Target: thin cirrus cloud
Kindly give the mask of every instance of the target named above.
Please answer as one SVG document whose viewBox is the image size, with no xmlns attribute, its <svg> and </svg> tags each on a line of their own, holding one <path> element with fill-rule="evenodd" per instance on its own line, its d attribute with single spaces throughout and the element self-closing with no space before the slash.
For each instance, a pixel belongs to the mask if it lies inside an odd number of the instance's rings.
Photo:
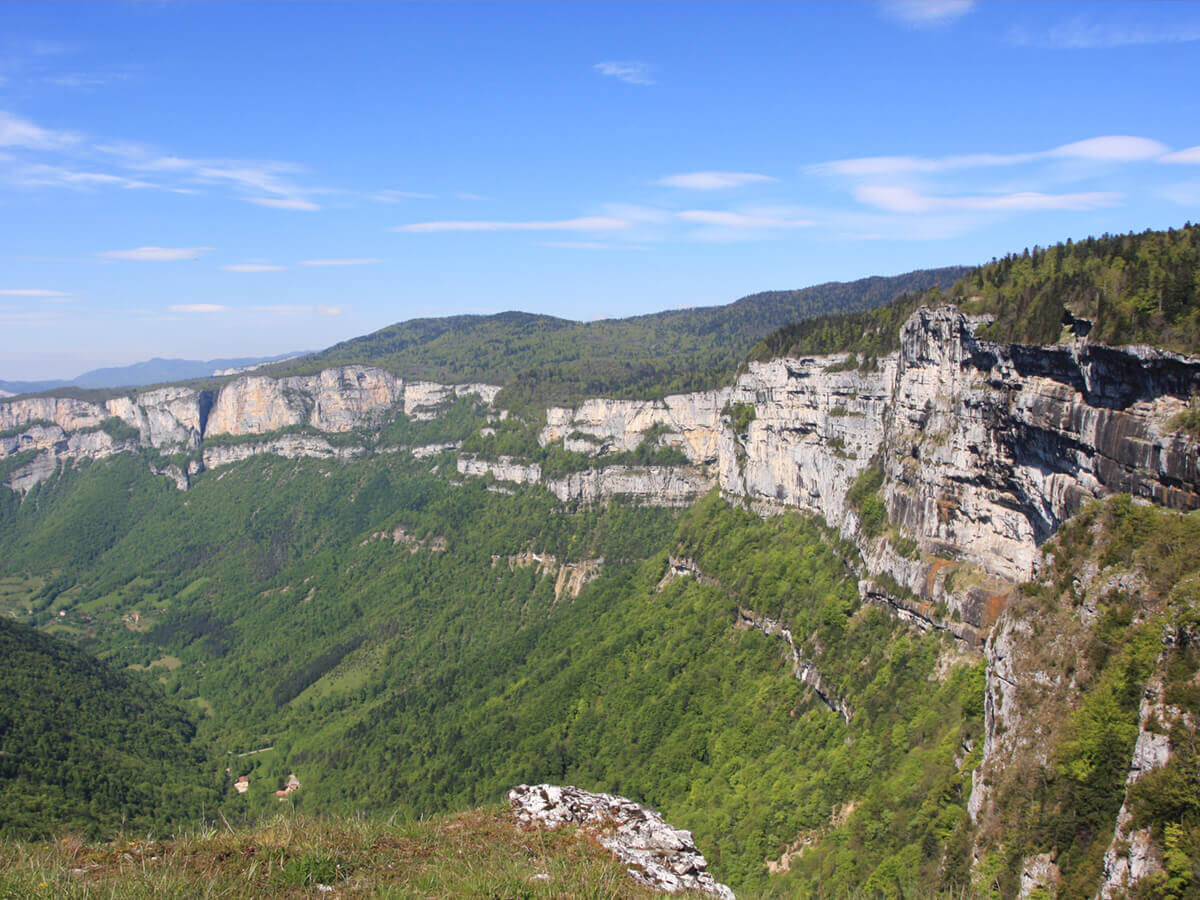
<svg viewBox="0 0 1200 900">
<path fill-rule="evenodd" d="M 1069 211 L 1091 210 L 1114 205 L 1122 199 L 1121 193 L 1098 192 L 1063 194 L 1047 194 L 1036 192 L 1021 192 L 997 195 L 939 196 L 928 195 L 904 186 L 860 186 L 854 190 L 854 197 L 864 204 L 893 213 L 992 212 Z"/>
<path fill-rule="evenodd" d="M 154 246 L 145 246 L 133 249 L 107 251 L 95 254 L 98 258 L 108 260 L 163 262 L 190 260 L 196 259 L 213 248 L 205 247 L 170 248 Z"/>
<path fill-rule="evenodd" d="M 778 179 L 756 173 L 707 171 L 671 175 L 658 179 L 657 185 L 698 190 L 716 190 L 739 187 L 751 184 L 773 182 Z"/>
<path fill-rule="evenodd" d="M 640 61 L 604 61 L 594 65 L 593 69 L 606 76 L 612 77 L 626 83 L 646 86 L 655 84 L 652 74 L 652 68 L 648 63 Z"/>
<path fill-rule="evenodd" d="M 438 221 L 415 223 L 392 227 L 393 231 L 409 233 L 464 232 L 570 231 L 613 231 L 628 228 L 631 223 L 625 219 L 608 216 L 589 216 L 563 220 L 523 221 L 471 220 L 461 221 Z"/>
<path fill-rule="evenodd" d="M 41 127 L 30 121 L 0 109 L 0 147 L 10 147 L 30 149 L 57 149 L 78 143 L 80 137 L 70 132 L 53 130 Z"/>
<path fill-rule="evenodd" d="M 320 205 L 305 199 L 293 197 L 274 197 L 270 198 L 252 197 L 246 198 L 248 202 L 265 207 L 293 211 L 317 211 L 321 209 Z"/>
<path fill-rule="evenodd" d="M 815 224 L 812 220 L 782 218 L 778 216 L 746 214 L 726 211 L 704 210 L 685 210 L 675 214 L 677 219 L 689 223 L 737 229 L 755 229 L 805 227 Z"/>
<path fill-rule="evenodd" d="M 220 304 L 196 303 L 194 304 L 182 304 L 172 305 L 167 308 L 171 311 L 179 313 L 198 314 L 211 314 L 229 311 L 230 307 Z"/>
<path fill-rule="evenodd" d="M 1044 160 L 1057 159 L 1102 162 L 1136 162 L 1158 158 L 1167 161 L 1169 147 L 1153 139 L 1123 135 L 1111 135 L 1077 141 L 1042 151 L 1011 154 L 964 154 L 939 157 L 885 156 L 849 158 L 809 166 L 808 171 L 814 174 L 860 177 L 909 174 L 926 174 L 973 168 L 1009 166 Z"/>
<path fill-rule="evenodd" d="M 35 298 L 45 300 L 67 299 L 72 295 L 65 292 L 43 289 L 0 289 L 0 296 Z"/>
<path fill-rule="evenodd" d="M 1106 49 L 1127 46 L 1188 43 L 1200 40 L 1200 22 L 1181 23 L 1174 25 L 1135 23 L 1097 23 L 1080 17 L 1048 28 L 1030 29 L 1020 26 L 1013 27 L 1008 33 L 1009 42 L 1018 46 L 1024 46 L 1071 50 L 1086 49 Z"/>
<path fill-rule="evenodd" d="M 894 0 L 894 2 L 886 2 L 881 5 L 883 13 L 888 17 L 918 28 L 936 27 L 946 25 L 966 15 L 975 4 L 972 0 Z"/>
</svg>

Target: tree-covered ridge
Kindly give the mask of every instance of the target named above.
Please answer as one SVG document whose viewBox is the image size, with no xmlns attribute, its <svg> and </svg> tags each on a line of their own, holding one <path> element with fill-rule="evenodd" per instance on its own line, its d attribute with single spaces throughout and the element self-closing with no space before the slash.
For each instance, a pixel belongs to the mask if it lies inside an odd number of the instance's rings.
<svg viewBox="0 0 1200 900">
<path fill-rule="evenodd" d="M 506 386 L 501 405 L 576 401 L 588 397 L 660 397 L 670 393 L 708 389 L 728 382 L 750 345 L 781 325 L 815 315 L 872 308 L 888 302 L 899 293 L 938 285 L 947 288 L 966 271 L 960 266 L 887 277 L 871 277 L 847 283 L 832 282 L 799 290 L 758 293 L 724 306 L 675 310 L 622 319 L 582 322 L 516 312 L 487 316 L 460 316 L 405 321 L 305 357 L 262 369 L 267 375 L 307 374 L 332 366 L 358 363 L 379 366 L 407 377 L 450 383 L 481 381 Z"/>
<path fill-rule="evenodd" d="M 898 327 L 919 305 L 957 304 L 965 313 L 993 315 L 994 323 L 980 330 L 980 335 L 1001 342 L 1051 345 L 1068 333 L 1085 334 L 1091 341 L 1112 345 L 1147 344 L 1186 354 L 1200 354 L 1200 226 L 1186 224 L 1180 229 L 1103 236 L 1010 254 L 970 271 L 946 293 L 936 288 L 905 296 L 882 308 L 846 316 L 825 316 L 791 324 L 771 334 L 752 349 L 750 359 L 762 360 L 784 356 L 849 352 L 868 357 L 885 354 L 898 348 Z"/>
<path fill-rule="evenodd" d="M 115 831 L 118 827 L 143 828 L 192 820 L 220 798 L 220 783 L 195 737 L 195 726 L 182 709 L 154 688 L 91 657 L 70 644 L 0 616 L 0 657 L 6 665 L 0 681 L 0 834 L 9 837 L 39 837 L 67 827 L 95 834 Z"/>
</svg>

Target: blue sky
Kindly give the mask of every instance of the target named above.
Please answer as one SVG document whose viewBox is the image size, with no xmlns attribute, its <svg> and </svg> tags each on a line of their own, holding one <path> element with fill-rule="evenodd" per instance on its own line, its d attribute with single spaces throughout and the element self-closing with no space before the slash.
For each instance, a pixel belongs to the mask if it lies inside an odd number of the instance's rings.
<svg viewBox="0 0 1200 900">
<path fill-rule="evenodd" d="M 941 3 L 294 4 L 174 3 L 0 4 L 0 379 L 70 377 L 90 368 L 163 356 L 206 358 L 313 349 L 411 317 L 518 309 L 583 319 L 727 302 L 749 293 L 984 259 L 1068 237 L 1180 225 L 1200 212 L 1200 3 Z"/>
</svg>

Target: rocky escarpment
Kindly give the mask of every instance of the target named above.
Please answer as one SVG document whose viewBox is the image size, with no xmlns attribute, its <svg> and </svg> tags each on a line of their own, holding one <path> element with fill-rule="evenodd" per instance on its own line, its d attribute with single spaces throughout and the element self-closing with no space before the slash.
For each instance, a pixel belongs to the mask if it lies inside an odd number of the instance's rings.
<svg viewBox="0 0 1200 900">
<path fill-rule="evenodd" d="M 53 473 L 59 464 L 150 446 L 168 453 L 193 450 L 211 437 L 236 438 L 301 427 L 332 434 L 377 426 L 401 413 L 416 420 L 433 418 L 448 400 L 473 393 L 490 404 L 500 388 L 482 384 L 446 385 L 403 379 L 383 370 L 359 365 L 328 369 L 316 375 L 276 379 L 263 376 L 242 376 L 214 391 L 178 386 L 139 392 L 100 401 L 58 397 L 30 397 L 0 402 L 0 458 L 30 450 L 40 451 L 38 457 L 9 476 L 8 487 L 23 492 Z M 177 464 L 152 466 L 185 489 L 190 474 L 263 453 L 294 457 L 347 459 L 367 452 L 365 448 L 339 447 L 314 435 L 291 434 L 248 443 L 209 443 L 185 471 Z"/>
<path fill-rule="evenodd" d="M 1168 424 L 1200 390 L 1200 362 L 1147 348 L 1110 349 L 1080 340 L 1051 347 L 1002 346 L 976 336 L 981 321 L 954 310 L 921 308 L 902 326 L 900 350 L 863 369 L 843 354 L 755 363 L 728 388 L 645 401 L 590 399 L 574 408 L 550 407 L 538 440 L 597 457 L 596 467 L 551 479 L 534 462 L 506 457 L 491 460 L 459 455 L 457 472 L 517 484 L 542 484 L 564 503 L 590 503 L 620 497 L 662 506 L 685 506 L 714 485 L 764 511 L 790 506 L 816 512 L 857 543 L 864 561 L 863 596 L 896 609 L 919 626 L 945 629 L 971 644 L 980 642 L 1010 597 L 1012 585 L 1031 577 L 1039 546 L 1087 499 L 1123 490 L 1179 509 L 1200 507 L 1200 442 Z M 53 471 L 55 461 L 112 451 L 111 447 L 74 448 L 62 440 L 115 419 L 136 430 L 143 444 L 163 448 L 193 448 L 209 437 L 239 437 L 297 427 L 332 434 L 377 425 L 398 414 L 427 419 L 452 397 L 473 393 L 491 402 L 499 391 L 495 386 L 412 383 L 378 368 L 345 365 L 313 375 L 277 379 L 247 374 L 214 392 L 175 387 L 97 402 L 43 397 L 0 402 L 0 429 L 43 456 L 17 480 L 26 485 Z M 206 446 L 199 466 L 215 466 L 258 452 L 343 459 L 358 453 L 313 436 L 284 436 L 249 445 Z M 645 443 L 681 451 L 689 466 L 602 466 L 607 454 L 634 450 Z M 453 442 L 420 449 L 431 454 L 453 449 Z"/>
<path fill-rule="evenodd" d="M 1200 362 L 1139 346 L 1117 350 L 1078 341 L 1053 347 L 1000 346 L 975 335 L 982 321 L 951 309 L 922 308 L 902 326 L 900 350 L 863 371 L 842 355 L 753 363 L 731 389 L 646 402 L 591 400 L 574 409 L 550 409 L 542 443 L 561 440 L 580 452 L 596 454 L 637 446 L 647 435 L 715 469 L 722 490 L 763 508 L 796 507 L 816 512 L 859 544 L 869 576 L 864 587 L 916 617 L 977 642 L 1006 603 L 1012 585 L 1031 576 L 1040 545 L 1088 499 L 1123 490 L 1179 509 L 1200 507 L 1200 443 L 1168 426 L 1200 388 Z M 851 488 L 877 468 L 886 519 L 867 523 Z"/>
<path fill-rule="evenodd" d="M 460 474 L 519 484 L 541 484 L 565 504 L 590 504 L 617 498 L 629 499 L 646 505 L 676 507 L 689 505 L 713 487 L 715 482 L 702 467 L 682 466 L 610 466 L 571 473 L 559 478 L 544 478 L 540 465 L 509 457 L 487 460 L 464 454 L 458 458 L 457 469 Z"/>
<path fill-rule="evenodd" d="M 577 826 L 620 859 L 636 882 L 662 892 L 700 891 L 725 900 L 735 900 L 733 890 L 715 880 L 707 870 L 707 861 L 696 847 L 691 832 L 673 828 L 655 811 L 622 797 L 586 792 L 573 786 L 519 785 L 509 792 L 509 802 L 519 822 L 553 829 L 566 825 Z"/>
</svg>

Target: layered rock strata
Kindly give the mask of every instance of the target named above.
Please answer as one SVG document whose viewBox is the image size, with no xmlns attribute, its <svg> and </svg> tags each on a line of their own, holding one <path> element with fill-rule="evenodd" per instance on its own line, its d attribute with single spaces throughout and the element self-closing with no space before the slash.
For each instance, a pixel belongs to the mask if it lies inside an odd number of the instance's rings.
<svg viewBox="0 0 1200 900">
<path fill-rule="evenodd" d="M 500 387 L 483 384 L 448 385 L 407 381 L 381 369 L 363 366 L 347 366 L 324 370 L 316 375 L 279 378 L 251 375 L 232 380 L 216 392 L 175 385 L 97 401 L 58 397 L 30 397 L 0 402 L 0 458 L 31 449 L 45 452 L 8 479 L 9 487 L 23 491 L 54 473 L 58 463 L 102 456 L 143 445 L 170 451 L 191 451 L 213 436 L 236 437 L 268 433 L 298 426 L 333 434 L 377 426 L 400 413 L 415 419 L 432 419 L 446 402 L 460 396 L 473 395 L 490 404 Z M 256 443 L 206 446 L 201 461 L 185 474 L 179 466 L 154 467 L 184 488 L 189 474 L 261 453 L 291 456 L 346 459 L 367 452 L 363 449 L 347 449 L 311 436 L 285 435 Z M 111 439 L 100 428 L 113 419 L 138 431 L 138 441 Z"/>
<path fill-rule="evenodd" d="M 1010 585 L 1030 578 L 1040 545 L 1087 500 L 1123 490 L 1179 509 L 1200 507 L 1200 446 L 1194 437 L 1173 432 L 1168 423 L 1200 388 L 1200 361 L 1142 347 L 1115 349 L 1080 341 L 1051 347 L 1004 346 L 977 337 L 976 330 L 984 321 L 953 310 L 921 308 L 901 327 L 900 351 L 877 360 L 869 372 L 848 364 L 846 354 L 752 363 L 731 389 L 642 402 L 590 400 L 577 407 L 549 409 L 541 440 L 597 455 L 635 447 L 647 437 L 682 450 L 693 462 L 712 464 L 723 492 L 749 500 L 757 508 L 796 507 L 816 512 L 859 544 L 869 573 L 883 573 L 922 603 L 910 603 L 872 582 L 876 595 L 937 627 L 951 627 L 932 611 L 940 603 L 962 623 L 953 630 L 967 640 L 979 640 L 1002 610 Z M 875 536 L 864 533 L 856 507 L 846 499 L 856 479 L 871 466 L 881 468 L 888 527 Z M 895 545 L 914 542 L 904 553 Z"/>
<path fill-rule="evenodd" d="M 478 477 L 490 477 L 498 481 L 520 484 L 541 484 L 565 504 L 590 504 L 622 497 L 644 505 L 674 507 L 687 506 L 712 488 L 715 482 L 702 467 L 690 466 L 612 466 L 571 473 L 561 478 L 545 478 L 539 465 L 504 456 L 491 461 L 463 454 L 456 463 L 459 474 Z"/>
<path fill-rule="evenodd" d="M 736 900 L 733 890 L 715 880 L 707 870 L 707 861 L 696 847 L 691 832 L 673 828 L 655 811 L 622 797 L 586 792 L 573 786 L 520 785 L 509 792 L 509 802 L 516 817 L 521 823 L 554 829 L 566 825 L 577 826 L 617 857 L 628 869 L 630 875 L 639 884 L 663 892 L 699 891 L 724 900 Z"/>
</svg>

